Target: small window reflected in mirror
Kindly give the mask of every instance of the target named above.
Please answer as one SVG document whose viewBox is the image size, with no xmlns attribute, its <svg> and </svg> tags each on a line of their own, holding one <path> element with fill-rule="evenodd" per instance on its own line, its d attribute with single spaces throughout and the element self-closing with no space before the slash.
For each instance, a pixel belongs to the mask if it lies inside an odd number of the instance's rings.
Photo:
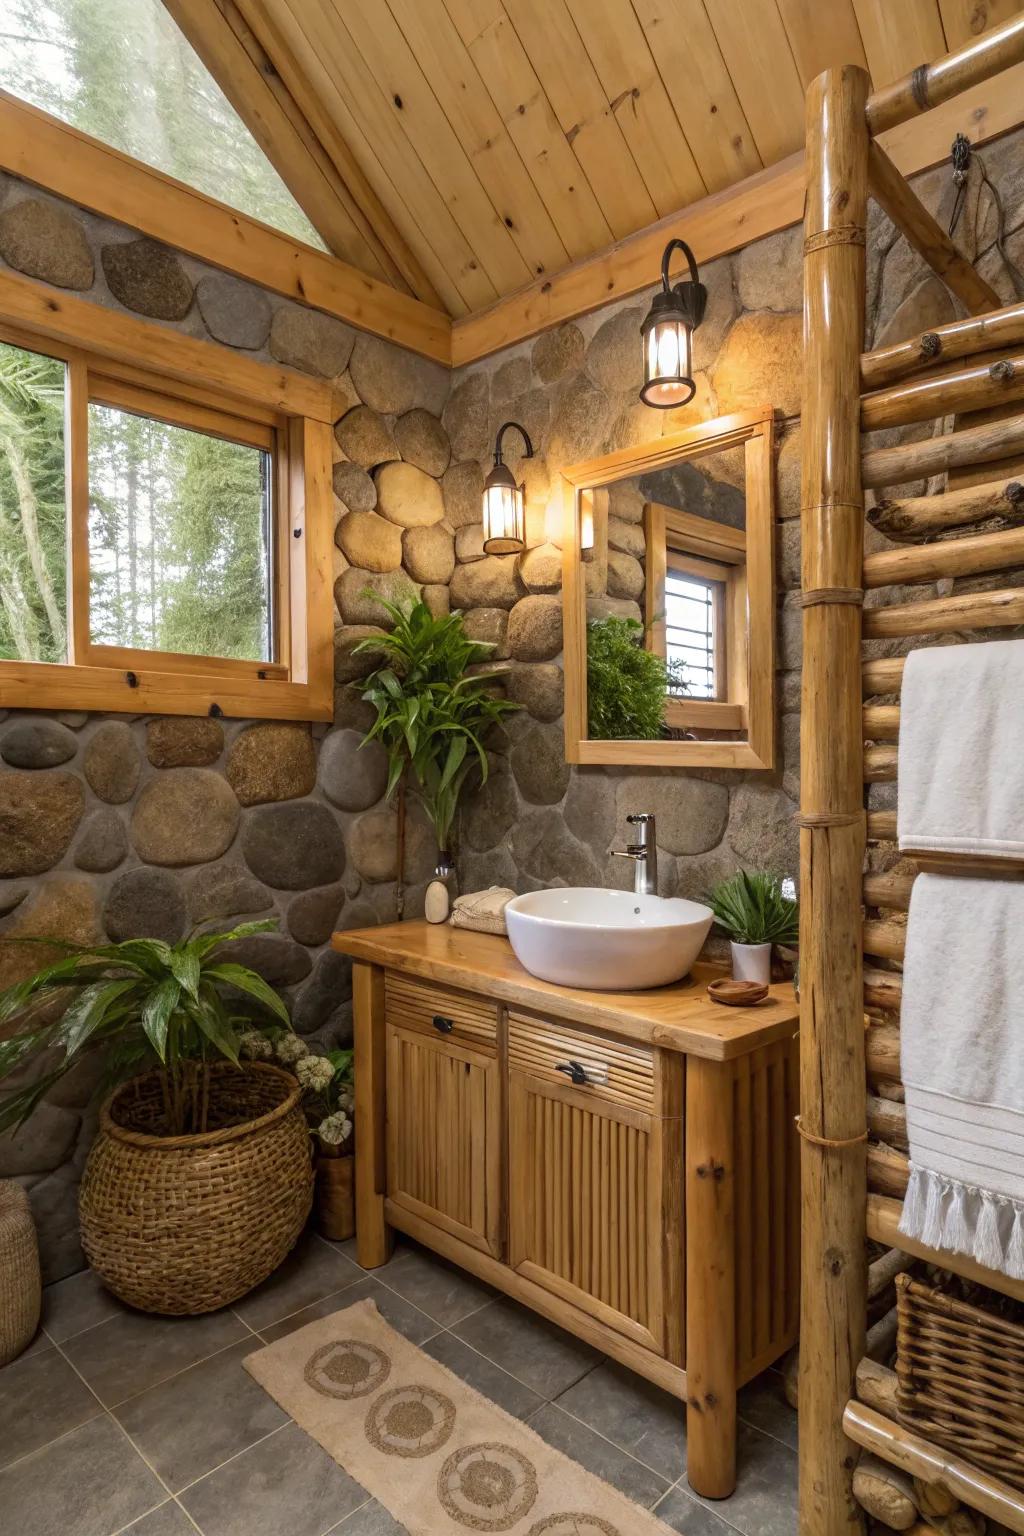
<svg viewBox="0 0 1024 1536">
<path fill-rule="evenodd" d="M 769 767 L 773 756 L 774 589 L 772 571 L 772 416 L 768 410 L 714 422 L 567 471 L 570 536 L 566 549 L 567 752 L 570 761 L 726 764 L 730 766 Z"/>
</svg>

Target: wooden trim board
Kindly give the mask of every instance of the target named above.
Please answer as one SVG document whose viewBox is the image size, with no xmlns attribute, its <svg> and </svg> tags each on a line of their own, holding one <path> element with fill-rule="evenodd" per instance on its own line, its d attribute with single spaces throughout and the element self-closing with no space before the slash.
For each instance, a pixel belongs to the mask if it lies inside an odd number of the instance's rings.
<svg viewBox="0 0 1024 1536">
<path fill-rule="evenodd" d="M 540 332 L 655 285 L 664 244 L 673 236 L 684 235 L 702 264 L 800 222 L 803 211 L 805 180 L 804 156 L 800 152 L 644 229 L 550 277 L 539 280 L 484 311 L 455 322 L 452 331 L 452 366 L 461 367 Z M 1017 65 L 1003 74 L 880 136 L 879 141 L 904 177 L 914 175 L 948 158 L 954 134 L 962 130 L 976 146 L 1006 133 L 1024 121 L 1024 65 Z"/>
<path fill-rule="evenodd" d="M 330 254 L 308 246 L 116 150 L 0 90 L 0 168 L 53 193 L 209 263 L 444 364 L 451 363 L 451 322 L 446 314 L 358 270 Z"/>
</svg>

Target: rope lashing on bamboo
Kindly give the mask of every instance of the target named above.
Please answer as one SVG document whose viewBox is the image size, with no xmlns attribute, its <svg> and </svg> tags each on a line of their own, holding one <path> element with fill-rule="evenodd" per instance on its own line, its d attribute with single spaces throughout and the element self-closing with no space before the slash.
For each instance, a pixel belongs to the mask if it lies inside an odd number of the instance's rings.
<svg viewBox="0 0 1024 1536">
<path fill-rule="evenodd" d="M 860 589 L 837 587 L 809 589 L 800 594 L 800 606 L 804 608 L 830 604 L 839 605 L 862 606 L 865 592 Z"/>
<path fill-rule="evenodd" d="M 797 827 L 816 828 L 840 827 L 855 825 L 865 821 L 866 813 L 862 810 L 855 812 L 827 812 L 800 814 L 796 818 Z"/>
<path fill-rule="evenodd" d="M 841 244 L 866 245 L 866 230 L 864 226 L 846 225 L 824 230 L 805 238 L 803 250 L 806 255 Z"/>
<path fill-rule="evenodd" d="M 807 1130 L 802 1123 L 802 1117 L 798 1115 L 793 1119 L 799 1136 L 812 1144 L 828 1150 L 843 1150 L 866 1143 L 868 1139 L 868 1130 L 854 1137 L 839 1139 L 819 1136 Z"/>
</svg>

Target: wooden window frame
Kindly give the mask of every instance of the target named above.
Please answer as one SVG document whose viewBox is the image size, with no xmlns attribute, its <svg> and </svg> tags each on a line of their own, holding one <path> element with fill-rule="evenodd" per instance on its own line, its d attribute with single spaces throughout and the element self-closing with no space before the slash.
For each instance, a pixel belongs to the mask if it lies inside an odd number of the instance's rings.
<svg viewBox="0 0 1024 1536">
<path fill-rule="evenodd" d="M 674 554 L 673 568 L 688 569 L 700 579 L 718 583 L 715 678 L 723 681 L 714 699 L 669 699 L 666 704 L 665 722 L 674 729 L 694 728 L 707 731 L 736 732 L 748 729 L 746 533 L 659 503 L 645 503 L 643 522 L 647 552 L 645 566 L 645 646 L 664 658 L 666 654 L 665 622 L 657 617 L 666 578 L 669 550 Z"/>
<path fill-rule="evenodd" d="M 330 720 L 333 709 L 332 425 L 339 402 L 329 386 L 96 306 L 0 273 L 0 340 L 65 362 L 65 439 L 68 536 L 68 661 L 63 663 L 0 661 L 0 706 L 15 708 L 170 714 L 204 714 L 275 719 Z M 273 458 L 272 610 L 275 644 L 274 660 L 265 662 L 123 648 L 95 643 L 89 635 L 88 464 L 88 409 L 91 401 L 271 451 Z"/>
<path fill-rule="evenodd" d="M 723 417 L 564 469 L 563 587 L 566 757 L 570 763 L 619 765 L 772 769 L 775 763 L 774 411 L 770 406 Z M 588 735 L 586 688 L 586 558 L 581 552 L 581 522 L 588 491 L 740 445 L 745 449 L 746 534 L 670 509 L 679 538 L 685 536 L 692 555 L 738 567 L 738 539 L 745 542 L 745 565 L 738 569 L 731 595 L 733 640 L 726 665 L 732 681 L 728 701 L 678 701 L 672 723 L 720 731 L 746 730 L 746 740 L 591 740 Z M 595 542 L 601 535 L 601 497 L 588 499 L 595 523 Z M 646 581 L 652 580 L 649 536 Z"/>
</svg>

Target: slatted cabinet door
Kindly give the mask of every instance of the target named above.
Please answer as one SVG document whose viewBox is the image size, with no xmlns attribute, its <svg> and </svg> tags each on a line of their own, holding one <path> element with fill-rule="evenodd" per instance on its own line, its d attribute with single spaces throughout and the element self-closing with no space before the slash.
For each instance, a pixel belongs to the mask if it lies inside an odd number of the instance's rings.
<svg viewBox="0 0 1024 1536">
<path fill-rule="evenodd" d="M 501 1088 L 497 1055 L 483 1048 L 475 1049 L 447 1036 L 430 1036 L 417 1029 L 387 1025 L 387 1181 L 390 1200 L 493 1257 L 501 1258 Z"/>
<path fill-rule="evenodd" d="M 681 1235 L 672 1213 L 682 1209 L 666 1182 L 665 1136 L 682 1135 L 678 1120 L 665 1121 L 653 1112 L 654 1089 L 651 1053 L 609 1044 L 607 1062 L 600 1061 L 603 1041 L 512 1016 L 509 1026 L 509 1170 L 510 1263 L 523 1275 L 598 1318 L 639 1343 L 682 1364 L 682 1341 L 675 1326 L 666 1328 L 667 1288 L 681 1319 L 677 1282 L 666 1285 L 665 1252 L 681 1252 Z M 558 1071 L 558 1062 L 583 1057 L 598 1083 L 576 1086 Z"/>
</svg>

